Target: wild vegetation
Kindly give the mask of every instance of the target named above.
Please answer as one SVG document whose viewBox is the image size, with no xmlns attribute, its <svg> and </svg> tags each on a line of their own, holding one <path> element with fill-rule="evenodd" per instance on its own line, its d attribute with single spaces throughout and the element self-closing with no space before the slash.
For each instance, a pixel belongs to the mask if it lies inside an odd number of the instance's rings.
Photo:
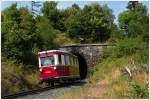
<svg viewBox="0 0 150 100">
<path fill-rule="evenodd" d="M 103 54 L 102 61 L 95 68 L 91 70 L 89 76 L 86 80 L 87 80 L 87 84 L 80 89 L 71 91 L 65 92 L 64 96 L 59 98 L 148 98 L 148 87 L 147 83 L 148 79 L 148 56 L 149 26 L 149 18 L 147 8 L 141 3 L 135 1 L 133 2 L 129 2 L 127 6 L 127 10 L 122 12 L 119 16 L 118 25 L 114 24 L 114 16 L 111 9 L 106 5 L 100 5 L 96 3 L 86 5 L 81 9 L 77 4 L 73 4 L 72 6 L 65 9 L 61 10 L 57 8 L 57 2 L 47 1 L 43 3 L 41 10 L 42 14 L 36 15 L 28 10 L 28 8 L 26 7 L 17 8 L 17 4 L 12 5 L 1 13 L 1 22 L 2 28 L 1 32 L 2 46 L 2 65 L 1 69 L 2 75 L 1 81 L 2 85 L 2 95 L 10 94 L 25 90 L 32 89 L 38 87 L 42 87 L 37 83 L 39 83 L 38 76 L 38 69 L 37 52 L 42 50 L 57 49 L 60 45 L 76 43 L 105 43 L 112 44 L 115 46 L 112 48 L 105 49 Z M 128 68 L 131 72 L 131 77 L 127 70 Z"/>
<path fill-rule="evenodd" d="M 102 60 L 102 62 L 95 66 L 93 70 L 92 68 L 89 73 L 89 77 L 86 80 L 87 84 L 85 84 L 82 88 L 69 91 L 65 92 L 65 94 L 58 98 L 83 98 L 81 99 L 90 98 L 97 98 L 97 99 L 101 98 L 106 99 L 110 98 L 117 99 L 121 98 L 128 99 L 135 99 L 139 98 L 141 99 L 145 99 L 149 97 L 148 93 L 148 68 L 149 70 L 148 63 L 148 54 L 146 55 L 140 55 L 140 54 L 137 56 L 138 49 L 140 49 L 139 45 L 141 45 L 141 43 L 140 43 L 134 47 L 138 48 L 135 51 L 130 48 L 130 45 L 126 44 L 129 42 L 125 42 L 127 43 L 122 43 L 120 44 L 121 46 L 117 46 L 113 48 L 105 49 L 104 52 L 105 50 Z M 122 55 L 122 56 L 119 54 L 126 53 L 128 52 L 129 50 L 131 54 L 127 55 Z M 121 48 L 122 50 L 122 46 L 125 47 L 126 48 L 124 51 L 120 50 Z M 125 68 L 128 68 L 130 71 L 129 73 L 128 70 Z M 131 75 L 130 74 L 131 71 Z"/>
</svg>

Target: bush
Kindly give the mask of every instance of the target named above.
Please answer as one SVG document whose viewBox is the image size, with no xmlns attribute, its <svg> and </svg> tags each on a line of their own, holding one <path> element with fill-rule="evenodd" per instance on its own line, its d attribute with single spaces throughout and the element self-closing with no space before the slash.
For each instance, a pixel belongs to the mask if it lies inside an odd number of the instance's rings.
<svg viewBox="0 0 150 100">
<path fill-rule="evenodd" d="M 36 71 L 34 71 L 36 70 L 30 67 L 32 66 L 27 66 L 26 64 L 26 66 L 22 64 L 16 64 L 16 62 L 18 62 L 13 59 L 9 60 L 5 58 L 2 57 L 2 64 L 1 68 L 2 72 L 1 82 L 2 90 L 1 88 L 2 93 L 2 97 L 4 95 L 12 94 L 26 90 L 32 89 L 37 87 L 41 87 L 39 85 L 38 75 L 38 72 Z"/>
<path fill-rule="evenodd" d="M 134 82 L 132 84 L 133 89 L 132 93 L 134 98 L 139 99 L 148 99 L 149 95 L 148 88 L 148 84 L 144 87 L 143 87 L 139 85 Z"/>
<path fill-rule="evenodd" d="M 106 57 L 115 58 L 120 58 L 124 56 L 135 56 L 134 59 L 139 62 L 140 61 L 142 63 L 148 63 L 148 44 L 144 42 L 143 42 L 141 38 L 126 38 L 123 40 L 118 41 L 117 45 L 114 47 L 104 49 L 103 59 L 104 58 L 108 58 Z"/>
<path fill-rule="evenodd" d="M 14 93 L 18 92 L 22 87 L 23 90 L 23 86 L 25 88 L 27 87 L 24 86 L 25 84 L 23 80 L 23 76 L 22 69 L 20 69 L 24 66 L 22 65 L 17 64 L 13 63 L 16 61 L 4 61 L 6 62 L 2 62 L 2 67 L 1 65 L 2 71 L 2 75 L 1 79 L 2 85 L 2 95 L 5 95 Z"/>
<path fill-rule="evenodd" d="M 89 69 L 88 74 L 89 72 L 89 76 L 93 76 L 95 73 L 96 72 L 98 71 L 98 68 L 94 67 L 96 68 L 93 68 Z"/>
<path fill-rule="evenodd" d="M 56 31 L 55 34 L 55 43 L 56 43 L 61 46 L 61 45 L 72 44 L 76 43 L 78 41 L 73 40 L 75 39 L 70 39 L 68 35 L 66 34 L 68 33 L 61 33 L 60 31 Z"/>
<path fill-rule="evenodd" d="M 39 87 L 39 84 L 40 80 L 39 82 L 38 72 L 33 72 L 35 73 L 30 73 L 29 75 L 29 73 L 23 77 L 25 78 L 25 79 L 28 83 L 28 88 L 32 88 L 31 89 Z"/>
<path fill-rule="evenodd" d="M 136 52 L 136 55 L 135 53 L 134 58 L 135 62 L 137 62 L 141 64 L 147 64 L 148 66 L 149 60 L 149 50 L 148 52 L 149 48 L 148 50 L 148 44 L 144 44 L 144 43 L 140 45 L 144 47 L 142 48 Z"/>
</svg>

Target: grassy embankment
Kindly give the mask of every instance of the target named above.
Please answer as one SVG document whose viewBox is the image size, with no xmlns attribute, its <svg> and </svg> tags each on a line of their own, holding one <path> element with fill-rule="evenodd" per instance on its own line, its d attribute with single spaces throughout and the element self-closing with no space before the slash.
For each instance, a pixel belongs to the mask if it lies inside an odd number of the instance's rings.
<svg viewBox="0 0 150 100">
<path fill-rule="evenodd" d="M 147 83 L 148 79 L 148 45 L 143 42 L 139 39 L 126 39 L 121 41 L 120 42 L 116 47 L 112 49 L 111 48 L 106 50 L 105 50 L 101 63 L 98 64 L 95 68 L 90 71 L 90 76 L 86 79 L 87 83 L 83 87 L 69 91 L 65 92 L 63 96 L 57 97 L 60 98 L 148 98 L 148 87 Z M 129 73 L 126 69 L 126 68 L 130 70 L 132 76 L 130 77 Z"/>
<path fill-rule="evenodd" d="M 11 58 L 13 59 L 7 59 L 6 57 L 2 56 L 1 68 L 2 72 L 1 82 L 2 84 L 2 95 L 5 95 L 17 93 L 19 92 L 28 90 L 33 89 L 40 87 L 46 86 L 44 85 L 46 84 L 40 85 L 39 82 L 39 77 L 38 64 L 38 60 L 37 58 L 37 62 L 34 62 L 38 65 L 25 65 L 21 63 L 18 63 L 15 59 Z M 74 40 L 70 39 L 66 34 L 67 33 L 60 33 L 59 30 L 55 36 L 55 41 L 58 45 L 62 45 L 71 43 L 71 44 L 75 43 Z M 37 51 L 33 53 L 35 53 L 36 56 L 38 51 Z M 2 54 L 3 56 L 3 51 Z"/>
<path fill-rule="evenodd" d="M 86 79 L 87 83 L 82 87 L 79 89 L 75 89 L 70 91 L 64 92 L 66 93 L 62 96 L 57 98 L 148 98 L 148 89 L 146 85 L 146 83 L 148 79 L 148 73 L 146 72 L 148 69 L 148 45 L 144 42 L 141 41 L 141 39 L 127 39 L 120 41 L 115 48 L 111 48 L 106 50 L 103 51 L 105 51 L 103 55 L 101 63 L 98 64 L 95 68 L 90 71 L 90 76 Z M 2 57 L 2 80 L 1 78 L 2 84 L 2 95 L 10 94 L 18 92 L 25 90 L 41 87 L 42 86 L 37 83 L 39 82 L 38 77 L 38 70 L 37 70 L 33 68 L 32 70 L 33 65 L 28 65 L 18 64 L 17 65 L 15 61 L 6 59 Z M 129 68 L 132 74 L 132 78 L 129 77 L 129 73 L 125 70 L 125 67 Z"/>
</svg>

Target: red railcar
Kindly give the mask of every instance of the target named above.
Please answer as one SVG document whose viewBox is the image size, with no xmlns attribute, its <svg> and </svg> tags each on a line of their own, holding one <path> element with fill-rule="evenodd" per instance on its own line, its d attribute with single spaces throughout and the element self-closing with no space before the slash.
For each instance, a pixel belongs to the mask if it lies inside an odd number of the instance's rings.
<svg viewBox="0 0 150 100">
<path fill-rule="evenodd" d="M 65 81 L 67 80 L 78 79 L 80 78 L 79 67 L 78 58 L 76 56 L 65 51 L 59 50 L 50 50 L 46 51 L 43 51 L 38 53 L 39 61 L 39 67 L 40 75 L 39 75 L 41 82 L 44 82 L 53 84 L 55 82 Z"/>
</svg>

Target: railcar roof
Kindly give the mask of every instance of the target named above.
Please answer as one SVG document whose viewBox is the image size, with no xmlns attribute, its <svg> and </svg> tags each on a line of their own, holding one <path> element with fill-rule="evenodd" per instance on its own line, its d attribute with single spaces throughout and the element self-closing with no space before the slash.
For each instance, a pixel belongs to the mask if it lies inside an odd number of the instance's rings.
<svg viewBox="0 0 150 100">
<path fill-rule="evenodd" d="M 48 50 L 46 51 L 42 51 L 37 53 L 40 54 L 52 52 L 57 52 L 60 53 L 58 52 L 63 53 L 69 54 L 76 57 L 76 56 L 66 51 L 62 50 Z"/>
<path fill-rule="evenodd" d="M 39 54 L 49 52 L 60 52 L 69 53 L 67 51 L 59 50 L 46 50 L 48 51 L 44 51 L 38 52 Z"/>
</svg>

